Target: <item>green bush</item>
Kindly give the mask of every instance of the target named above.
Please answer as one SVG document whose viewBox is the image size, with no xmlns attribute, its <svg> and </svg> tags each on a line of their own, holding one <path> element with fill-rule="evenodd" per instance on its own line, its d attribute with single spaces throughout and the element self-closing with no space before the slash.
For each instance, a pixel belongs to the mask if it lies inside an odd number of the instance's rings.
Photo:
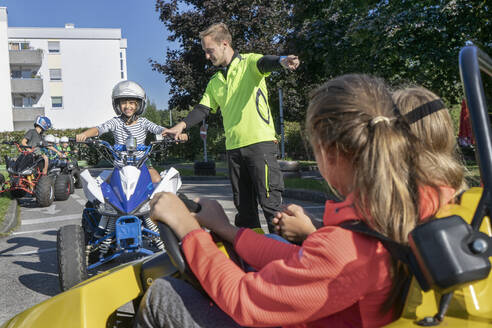
<svg viewBox="0 0 492 328">
<path fill-rule="evenodd" d="M 285 150 L 286 157 L 290 159 L 301 160 L 309 160 L 313 159 L 313 154 L 306 135 L 304 131 L 304 127 L 298 122 L 294 122 L 284 121 Z"/>
</svg>

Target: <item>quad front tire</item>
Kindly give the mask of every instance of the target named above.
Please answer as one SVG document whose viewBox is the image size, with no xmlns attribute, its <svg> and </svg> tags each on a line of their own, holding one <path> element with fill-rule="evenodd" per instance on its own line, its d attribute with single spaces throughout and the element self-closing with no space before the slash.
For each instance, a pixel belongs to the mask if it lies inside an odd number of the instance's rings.
<svg viewBox="0 0 492 328">
<path fill-rule="evenodd" d="M 41 207 L 45 207 L 49 206 L 53 203 L 54 197 L 54 188 L 52 178 L 49 176 L 44 175 L 40 177 L 40 178 L 35 188 L 35 196 L 38 203 Z"/>
<path fill-rule="evenodd" d="M 69 225 L 59 228 L 57 235 L 57 247 L 58 267 L 60 288 L 63 291 L 67 290 L 88 278 L 86 262 L 84 229 L 79 225 Z"/>
</svg>

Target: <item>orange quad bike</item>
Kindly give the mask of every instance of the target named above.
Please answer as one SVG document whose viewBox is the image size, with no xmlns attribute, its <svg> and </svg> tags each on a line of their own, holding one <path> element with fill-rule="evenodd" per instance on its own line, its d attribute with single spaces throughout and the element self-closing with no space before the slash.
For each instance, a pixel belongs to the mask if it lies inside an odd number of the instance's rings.
<svg viewBox="0 0 492 328">
<path fill-rule="evenodd" d="M 42 207 L 46 207 L 52 204 L 55 197 L 54 182 L 60 170 L 54 167 L 50 167 L 47 175 L 42 175 L 42 169 L 44 165 L 44 160 L 39 152 L 30 147 L 22 145 L 16 142 L 8 141 L 3 141 L 2 144 L 16 146 L 19 152 L 19 156 L 15 159 L 5 155 L 5 163 L 8 176 L 7 181 L 4 176 L 0 174 L 1 192 L 5 192 L 9 191 L 14 198 L 20 198 L 26 195 L 31 195 L 35 197 L 38 204 Z"/>
<path fill-rule="evenodd" d="M 471 114 L 474 134 L 476 138 L 483 187 L 470 189 L 461 195 L 456 204 L 450 205 L 440 212 L 435 219 L 420 225 L 411 232 L 409 246 L 396 245 L 380 236 L 372 236 L 380 239 L 395 258 L 407 264 L 414 277 L 409 286 L 403 311 L 398 319 L 387 326 L 392 328 L 434 326 L 461 328 L 466 327 L 492 327 L 492 283 L 491 268 L 492 244 L 490 218 L 492 207 L 492 133 L 480 73 L 480 69 L 487 75 L 492 75 L 492 61 L 489 56 L 471 44 L 460 51 L 460 67 L 467 101 Z M 179 242 L 169 227 L 159 224 L 159 230 L 166 249 L 149 257 L 125 264 L 95 276 L 11 318 L 2 327 L 16 328 L 23 327 L 89 327 L 93 328 L 114 327 L 131 327 L 135 311 L 127 308 L 137 308 L 144 293 L 157 277 L 172 276 L 186 280 L 200 288 L 188 267 L 181 252 Z M 218 246 L 232 258 L 234 253 L 218 241 Z M 358 232 L 369 234 L 367 230 L 362 229 Z"/>
</svg>

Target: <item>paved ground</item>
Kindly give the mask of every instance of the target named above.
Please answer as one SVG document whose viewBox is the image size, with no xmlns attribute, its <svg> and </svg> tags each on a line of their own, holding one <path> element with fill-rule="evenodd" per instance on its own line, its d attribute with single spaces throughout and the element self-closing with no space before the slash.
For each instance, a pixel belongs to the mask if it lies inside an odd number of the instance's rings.
<svg viewBox="0 0 492 328">
<path fill-rule="evenodd" d="M 77 190 L 68 200 L 63 202 L 55 202 L 52 206 L 45 208 L 38 208 L 32 198 L 25 198 L 20 200 L 22 225 L 9 237 L 0 239 L 0 265 L 2 273 L 0 277 L 0 323 L 20 312 L 60 292 L 57 274 L 56 243 L 56 232 L 60 226 L 80 223 L 82 210 L 86 200 L 82 190 Z M 193 181 L 185 181 L 181 190 L 191 198 L 199 196 L 205 196 L 217 199 L 222 204 L 231 221 L 236 213 L 231 198 L 231 190 L 228 180 L 221 180 Z M 302 202 L 284 199 L 285 203 L 295 202 L 304 206 L 317 217 L 321 218 L 324 206 L 318 203 Z"/>
</svg>

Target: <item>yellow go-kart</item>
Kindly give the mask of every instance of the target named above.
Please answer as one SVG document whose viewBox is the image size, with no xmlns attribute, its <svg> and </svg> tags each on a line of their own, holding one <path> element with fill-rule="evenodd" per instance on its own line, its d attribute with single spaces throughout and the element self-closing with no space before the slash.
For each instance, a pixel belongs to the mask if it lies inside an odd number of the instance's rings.
<svg viewBox="0 0 492 328">
<path fill-rule="evenodd" d="M 477 144 L 483 188 L 472 188 L 461 195 L 458 204 L 448 206 L 440 212 L 437 219 L 418 226 L 409 236 L 410 247 L 400 246 L 399 254 L 392 254 L 407 264 L 414 275 L 408 289 L 405 305 L 400 318 L 386 327 L 415 327 L 440 325 L 444 327 L 492 327 L 492 279 L 490 258 L 492 254 L 492 231 L 489 218 L 492 209 L 492 134 L 479 69 L 492 76 L 492 59 L 474 46 L 467 46 L 460 51 L 460 69 Z M 60 294 L 49 299 L 17 315 L 5 323 L 2 327 L 92 327 L 131 327 L 134 313 L 145 291 L 155 279 L 162 276 L 171 275 L 196 283 L 187 269 L 176 238 L 168 227 L 160 225 L 161 236 L 166 246 L 166 252 L 156 254 L 151 257 L 122 265 L 93 277 Z"/>
</svg>

